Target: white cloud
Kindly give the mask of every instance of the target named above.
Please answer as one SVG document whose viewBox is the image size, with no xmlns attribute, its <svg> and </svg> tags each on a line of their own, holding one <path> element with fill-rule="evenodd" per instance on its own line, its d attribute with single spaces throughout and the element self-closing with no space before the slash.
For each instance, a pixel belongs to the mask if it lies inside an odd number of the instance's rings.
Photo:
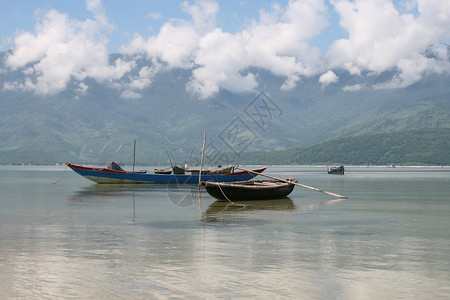
<svg viewBox="0 0 450 300">
<path fill-rule="evenodd" d="M 364 86 L 360 84 L 357 84 L 349 86 L 348 85 L 344 87 L 343 88 L 344 91 L 353 92 L 355 92 L 361 90 L 363 87 Z"/>
<path fill-rule="evenodd" d="M 52 10 L 44 14 L 36 25 L 35 34 L 28 32 L 19 33 L 15 38 L 15 47 L 11 55 L 6 58 L 6 65 L 13 70 L 19 69 L 31 65 L 23 70 L 25 77 L 24 82 L 15 82 L 7 84 L 5 88 L 16 88 L 30 90 L 40 94 L 53 94 L 63 91 L 71 79 L 81 81 L 88 77 L 101 81 L 109 81 L 118 80 L 133 67 L 133 63 L 117 59 L 113 65 L 109 65 L 109 54 L 106 47 L 108 40 L 102 33 L 103 30 L 109 30 L 114 27 L 109 24 L 100 1 L 87 1 L 87 8 L 94 14 L 95 20 L 88 19 L 84 22 L 70 19 L 68 15 Z"/>
<path fill-rule="evenodd" d="M 130 76 L 130 83 L 125 86 L 130 89 L 137 90 L 141 90 L 149 86 L 152 82 L 152 80 L 156 73 L 160 71 L 163 68 L 158 64 L 153 64 L 151 67 L 147 66 L 142 67 L 139 72 L 137 77 L 136 75 L 135 77 Z"/>
<path fill-rule="evenodd" d="M 241 33 L 245 41 L 244 47 L 249 53 L 249 60 L 248 65 L 268 70 L 274 74 L 285 77 L 287 81 L 284 86 L 295 87 L 294 82 L 304 76 L 311 76 L 317 74 L 323 67 L 323 63 L 320 51 L 316 48 L 310 47 L 307 41 L 320 33 L 327 25 L 327 21 L 325 17 L 326 11 L 326 7 L 323 1 L 307 0 L 309 1 L 289 1 L 288 5 L 284 8 L 274 4 L 271 11 L 261 11 L 259 19 Z"/>
<path fill-rule="evenodd" d="M 329 9 L 325 0 L 289 0 L 285 6 L 275 2 L 268 9 L 260 10 L 258 19 L 246 20 L 246 26 L 232 34 L 216 26 L 216 20 L 220 5 L 212 0 L 199 0 L 190 5 L 187 1 L 181 3 L 181 8 L 189 17 L 185 19 L 171 19 L 163 24 L 156 35 L 144 36 L 136 34 L 128 44 L 119 49 L 126 54 L 143 54 L 151 60 L 151 65 L 137 68 L 137 62 L 118 59 L 110 65 L 107 47 L 108 35 L 115 27 L 108 20 L 101 0 L 88 0 L 85 5 L 94 18 L 83 21 L 73 20 L 67 15 L 54 10 L 49 11 L 39 18 L 34 32 L 21 32 L 15 36 L 13 53 L 6 58 L 6 67 L 15 70 L 20 69 L 26 78 L 20 82 L 8 82 L 3 87 L 7 89 L 24 89 L 43 94 L 60 92 L 66 88 L 69 81 L 74 80 L 81 94 L 89 89 L 83 79 L 90 78 L 109 84 L 113 88 L 125 90 L 124 97 L 136 97 L 129 91 L 139 91 L 149 86 L 157 73 L 169 68 L 179 68 L 192 69 L 192 76 L 186 88 L 204 98 L 211 97 L 223 88 L 235 92 L 251 92 L 258 88 L 258 71 L 265 70 L 284 79 L 279 89 L 292 90 L 302 78 L 322 74 L 318 80 L 324 87 L 339 80 L 332 69 L 343 69 L 354 75 L 378 74 L 389 70 L 397 74 L 388 82 L 376 85 L 375 88 L 389 88 L 404 87 L 420 80 L 427 74 L 450 72 L 448 47 L 439 42 L 450 40 L 450 2 L 437 0 L 406 0 L 395 6 L 391 0 L 329 0 L 340 17 L 340 24 L 348 33 L 348 37 L 334 41 L 325 55 L 310 44 L 312 39 L 317 38 L 328 25 Z M 351 86 L 343 89 L 350 91 L 359 89 L 363 86 Z M 148 14 L 150 18 L 159 19 L 161 14 Z"/>
<path fill-rule="evenodd" d="M 199 42 L 199 47 L 194 62 L 197 67 L 193 72 L 192 80 L 188 84 L 188 90 L 199 93 L 202 98 L 210 97 L 219 91 L 220 87 L 228 89 L 235 92 L 243 92 L 252 90 L 256 87 L 257 83 L 253 74 L 249 73 L 245 75 L 240 73 L 249 67 L 246 63 L 248 54 L 242 46 L 243 43 L 241 37 L 227 33 L 222 32 L 219 28 L 203 36 Z"/>
<path fill-rule="evenodd" d="M 81 82 L 80 83 L 77 89 L 76 88 L 76 93 L 79 95 L 85 95 L 87 93 L 88 87 L 85 83 Z"/>
<path fill-rule="evenodd" d="M 163 18 L 163 15 L 161 13 L 153 12 L 154 13 L 149 13 L 148 16 L 149 18 L 154 20 L 158 20 Z"/>
<path fill-rule="evenodd" d="M 326 56 L 330 68 L 343 68 L 354 74 L 360 74 L 364 71 L 379 73 L 388 70 L 393 70 L 399 72 L 390 82 L 377 87 L 403 87 L 411 84 L 419 80 L 428 72 L 437 72 L 449 71 L 448 52 L 445 45 L 440 44 L 440 41 L 450 39 L 450 5 L 449 1 L 431 0 L 417 0 L 417 7 L 418 15 L 407 13 L 401 14 L 395 7 L 391 0 L 364 1 L 332 0 L 333 5 L 341 17 L 340 24 L 349 33 L 349 37 L 335 41 L 331 46 Z M 409 2 L 408 9 L 412 9 L 416 2 Z"/>
<path fill-rule="evenodd" d="M 183 2 L 181 5 L 181 9 L 192 16 L 192 23 L 197 32 L 201 34 L 210 31 L 214 29 L 216 25 L 216 15 L 219 9 L 219 6 L 217 2 L 208 0 L 197 0 L 195 5 L 189 5 L 187 1 Z"/>
<path fill-rule="evenodd" d="M 280 88 L 281 90 L 288 91 L 293 89 L 296 87 L 297 83 L 301 79 L 299 75 L 294 73 L 294 74 L 289 75 L 288 77 L 285 81 Z"/>
<path fill-rule="evenodd" d="M 338 82 L 339 81 L 339 77 L 332 71 L 328 71 L 319 77 L 319 83 L 321 83 L 323 88 L 327 86 L 332 83 Z"/>
<path fill-rule="evenodd" d="M 102 27 L 111 29 L 115 27 L 111 24 L 110 24 L 107 17 L 103 6 L 101 0 L 86 0 L 87 9 L 91 12 L 93 13 L 95 21 Z"/>
<path fill-rule="evenodd" d="M 148 57 L 157 59 L 167 64 L 169 68 L 192 68 L 195 52 L 198 48 L 199 38 L 204 34 L 215 28 L 215 15 L 218 10 L 218 4 L 210 1 L 199 1 L 197 5 L 189 6 L 186 1 L 182 3 L 182 9 L 191 15 L 192 20 L 188 21 L 177 19 L 173 19 L 163 25 L 159 31 L 158 35 L 145 38 L 138 34 L 133 39 L 129 44 L 120 48 L 120 51 L 131 54 L 138 53 L 145 53 Z"/>
<path fill-rule="evenodd" d="M 132 90 L 128 90 L 128 89 L 121 93 L 120 98 L 125 99 L 136 100 L 142 98 L 142 95 Z"/>
<path fill-rule="evenodd" d="M 253 91 L 257 86 L 256 75 L 249 72 L 249 68 L 259 68 L 287 78 L 281 89 L 293 89 L 302 76 L 310 76 L 315 74 L 324 67 L 320 51 L 308 45 L 307 40 L 317 35 L 327 26 L 326 13 L 326 7 L 323 1 L 310 0 L 304 1 L 289 1 L 285 8 L 275 3 L 269 11 L 261 10 L 259 20 L 253 20 L 249 26 L 241 31 L 234 34 L 223 32 L 221 28 L 216 28 L 215 22 L 218 6 L 216 2 L 210 1 L 199 1 L 193 5 L 189 5 L 185 2 L 182 6 L 183 10 L 192 16 L 192 21 L 178 20 L 171 20 L 162 26 L 158 34 L 147 38 L 138 35 L 127 45 L 120 49 L 128 54 L 144 53 L 149 57 L 166 63 L 169 68 L 179 67 L 186 68 L 194 68 L 191 80 L 188 84 L 187 89 L 200 94 L 202 98 L 210 97 L 223 88 L 236 92 Z"/>
<path fill-rule="evenodd" d="M 159 34 L 156 36 L 152 36 L 147 39 L 137 34 L 132 41 L 126 46 L 121 47 L 120 51 L 131 54 L 138 53 L 145 53 L 148 57 L 157 59 L 165 63 L 171 68 L 189 68 L 193 66 L 192 61 L 194 53 L 197 48 L 199 36 L 193 27 L 189 24 L 184 22 L 177 24 L 171 22 L 163 25 L 160 30 Z"/>
</svg>

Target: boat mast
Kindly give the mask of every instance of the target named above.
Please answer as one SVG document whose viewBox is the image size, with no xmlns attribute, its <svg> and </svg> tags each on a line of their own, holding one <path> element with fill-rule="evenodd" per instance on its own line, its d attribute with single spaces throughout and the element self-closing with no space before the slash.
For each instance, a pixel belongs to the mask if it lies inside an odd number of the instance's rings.
<svg viewBox="0 0 450 300">
<path fill-rule="evenodd" d="M 171 167 L 173 168 L 174 166 L 172 162 L 171 158 L 168 151 L 166 151 L 168 150 L 164 148 L 165 151 L 168 157 Z"/>
<path fill-rule="evenodd" d="M 204 132 L 203 142 L 201 158 L 200 169 L 199 176 L 199 180 L 198 185 L 200 188 L 201 183 L 201 179 L 203 163 L 204 154 L 206 138 L 206 129 Z"/>
<path fill-rule="evenodd" d="M 136 148 L 136 139 L 134 140 L 134 144 L 133 159 L 133 167 L 132 171 L 134 172 L 135 168 L 135 154 L 136 150 L 135 152 Z"/>
</svg>

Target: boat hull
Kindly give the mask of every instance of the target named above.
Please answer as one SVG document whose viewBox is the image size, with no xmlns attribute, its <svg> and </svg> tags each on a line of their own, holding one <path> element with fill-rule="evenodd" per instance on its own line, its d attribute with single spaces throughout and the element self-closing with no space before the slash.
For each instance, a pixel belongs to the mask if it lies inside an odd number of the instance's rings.
<svg viewBox="0 0 450 300">
<path fill-rule="evenodd" d="M 240 200 L 242 201 L 247 200 L 260 200 L 273 199 L 287 197 L 293 190 L 295 186 L 293 183 L 287 183 L 282 181 L 274 180 L 272 181 L 251 181 L 231 183 L 215 182 L 202 182 L 202 184 L 211 196 L 219 200 L 231 200 L 235 201 Z M 291 182 L 297 182 L 296 180 Z"/>
<path fill-rule="evenodd" d="M 337 175 L 343 175 L 344 173 L 344 166 L 339 166 L 341 167 L 330 168 L 332 169 L 328 170 L 328 174 Z"/>
<path fill-rule="evenodd" d="M 151 183 L 160 184 L 164 183 L 169 184 L 198 183 L 199 181 L 199 175 L 197 174 L 190 175 L 180 174 L 150 174 L 139 172 L 118 171 L 105 168 L 99 168 L 87 167 L 66 163 L 70 168 L 78 174 L 94 182 L 101 184 L 153 184 Z M 245 172 L 235 172 L 237 173 L 223 174 L 210 174 L 201 176 L 201 181 L 215 181 L 226 182 L 245 181 L 253 178 L 258 175 Z M 266 168 L 263 168 L 253 171 L 261 174 Z"/>
</svg>

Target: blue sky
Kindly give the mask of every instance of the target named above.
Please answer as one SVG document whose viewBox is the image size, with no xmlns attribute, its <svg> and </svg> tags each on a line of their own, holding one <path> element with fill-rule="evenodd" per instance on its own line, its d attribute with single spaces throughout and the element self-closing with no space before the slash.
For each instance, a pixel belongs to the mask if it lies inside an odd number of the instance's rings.
<svg viewBox="0 0 450 300">
<path fill-rule="evenodd" d="M 190 17 L 180 7 L 182 0 L 149 1 L 141 0 L 134 0 L 122 1 L 115 0 L 111 1 L 104 1 L 103 5 L 109 20 L 116 28 L 109 35 L 108 49 L 112 52 L 116 52 L 120 46 L 127 43 L 132 37 L 135 32 L 144 35 L 155 34 L 164 23 L 171 19 L 185 19 Z M 74 19 L 83 20 L 92 18 L 92 14 L 86 9 L 86 0 L 65 1 L 57 0 L 42 0 L 38 1 L 26 0 L 16 0 L 3 2 L 0 14 L 0 44 L 2 52 L 12 48 L 15 33 L 22 31 L 33 31 L 38 17 L 50 9 L 54 9 L 69 15 Z M 253 20 L 258 19 L 260 9 L 269 9 L 274 2 L 285 6 L 289 0 L 278 1 L 258 0 L 249 0 L 245 1 L 219 1 L 220 8 L 217 19 L 217 26 L 228 32 L 236 32 L 240 30 Z M 339 18 L 331 5 L 327 3 L 330 9 L 328 13 L 330 26 L 325 29 L 320 36 L 311 41 L 315 45 L 325 52 L 335 39 L 346 36 L 346 32 L 338 24 Z"/>
<path fill-rule="evenodd" d="M 123 90 L 124 98 L 139 98 L 141 89 L 149 86 L 157 73 L 172 68 L 192 69 L 192 80 L 185 88 L 205 98 L 211 97 L 223 88 L 238 92 L 248 92 L 257 89 L 257 73 L 247 73 L 250 67 L 267 70 L 285 79 L 280 89 L 293 89 L 302 78 L 319 75 L 323 88 L 340 81 L 333 70 L 342 69 L 357 76 L 368 76 L 389 70 L 396 72 L 392 80 L 371 88 L 402 88 L 420 80 L 429 73 L 448 73 L 450 69 L 447 44 L 450 39 L 450 2 L 439 0 L 287 0 L 280 1 L 254 0 L 232 1 L 198 0 L 183 1 L 103 0 L 46 0 L 34 1 L 16 0 L 3 2 L 0 14 L 0 50 L 5 51 L 10 49 L 14 52 L 6 58 L 4 71 L 21 69 L 26 77 L 23 82 L 7 82 L 2 88 L 32 90 L 40 94 L 57 93 L 65 89 L 70 79 L 78 82 L 80 95 L 87 91 L 86 79 L 91 78 Z M 110 65 L 107 55 L 114 52 L 134 55 L 142 54 L 152 61 L 152 65 L 137 70 L 138 78 L 130 75 L 137 65 L 135 61 L 120 59 Z M 348 91 L 357 91 L 365 86 L 344 87 Z"/>
</svg>

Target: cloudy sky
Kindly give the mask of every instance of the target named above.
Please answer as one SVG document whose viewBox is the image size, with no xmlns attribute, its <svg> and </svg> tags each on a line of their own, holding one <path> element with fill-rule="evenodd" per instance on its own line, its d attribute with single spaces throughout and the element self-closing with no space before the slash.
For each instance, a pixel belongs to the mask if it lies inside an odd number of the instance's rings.
<svg viewBox="0 0 450 300">
<path fill-rule="evenodd" d="M 33 91 L 37 94 L 55 94 L 66 89 L 69 81 L 77 83 L 77 92 L 80 96 L 89 89 L 85 79 L 94 79 L 121 91 L 124 98 L 140 98 L 142 90 L 150 85 L 155 74 L 174 68 L 192 69 L 192 76 L 185 89 L 204 98 L 213 97 L 222 87 L 236 92 L 252 92 L 258 88 L 258 74 L 249 70 L 267 70 L 285 80 L 279 89 L 288 90 L 294 88 L 303 77 L 318 76 L 323 89 L 340 81 L 335 70 L 344 70 L 352 74 L 365 77 L 372 76 L 388 70 L 396 72 L 391 80 L 368 88 L 401 88 L 413 84 L 429 74 L 449 74 L 450 70 L 448 45 L 450 40 L 450 0 L 293 0 L 277 1 L 257 0 L 235 1 L 192 0 L 188 1 L 158 1 L 130 0 L 126 1 L 76 0 L 70 1 L 48 0 L 16 0 L 3 2 L 0 14 L 0 46 L 2 51 L 13 50 L 5 59 L 1 73 L 19 69 L 25 76 L 25 80 L 6 82 L 2 89 Z M 136 57 L 144 57 L 152 61 L 150 65 L 137 69 Z M 109 53 L 131 54 L 109 64 Z M 358 90 L 364 86 L 343 87 L 349 92 Z"/>
</svg>

